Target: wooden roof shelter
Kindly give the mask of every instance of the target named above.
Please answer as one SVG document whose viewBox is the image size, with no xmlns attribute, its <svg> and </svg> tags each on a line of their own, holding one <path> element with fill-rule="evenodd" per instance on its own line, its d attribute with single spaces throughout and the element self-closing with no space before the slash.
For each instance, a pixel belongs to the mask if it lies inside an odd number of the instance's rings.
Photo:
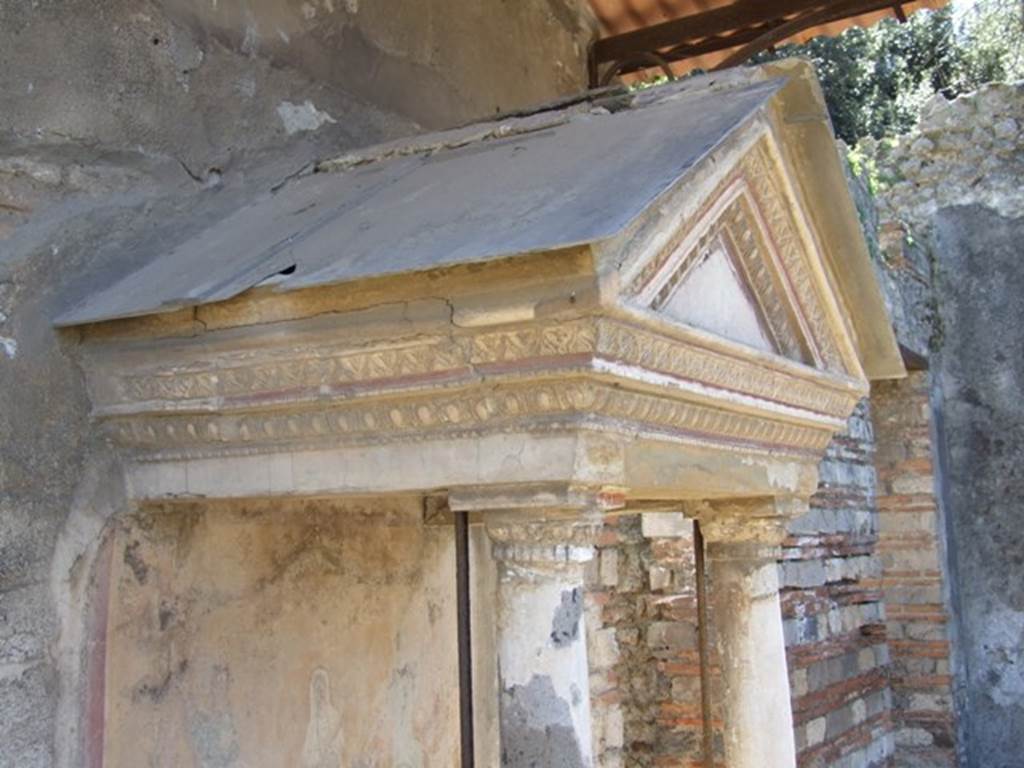
<svg viewBox="0 0 1024 768">
<path fill-rule="evenodd" d="M 589 66 L 590 86 L 606 85 L 613 77 L 658 68 L 674 77 L 696 69 L 710 70 L 738 65 L 754 54 L 780 44 L 805 41 L 820 35 L 836 35 L 851 26 L 868 26 L 890 15 L 904 21 L 908 13 L 925 8 L 939 8 L 948 4 L 948 0 L 917 0 L 903 3 L 882 0 L 589 0 L 601 24 L 603 35 L 591 48 Z"/>
</svg>

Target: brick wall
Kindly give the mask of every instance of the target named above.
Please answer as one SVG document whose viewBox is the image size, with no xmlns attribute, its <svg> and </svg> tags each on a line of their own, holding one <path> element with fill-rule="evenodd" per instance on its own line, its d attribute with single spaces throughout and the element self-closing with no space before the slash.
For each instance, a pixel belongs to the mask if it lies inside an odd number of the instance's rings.
<svg viewBox="0 0 1024 768">
<path fill-rule="evenodd" d="M 894 752 L 888 680 L 889 651 L 886 642 L 885 616 L 879 584 L 881 565 L 877 552 L 876 478 L 873 463 L 874 443 L 866 400 L 849 420 L 847 432 L 834 438 L 820 467 L 818 492 L 812 497 L 810 511 L 791 525 L 780 563 L 780 589 L 793 701 L 795 733 L 800 767 L 862 768 L 885 765 Z"/>
<path fill-rule="evenodd" d="M 939 768 L 956 765 L 947 609 L 943 591 L 941 529 L 934 485 L 928 380 L 926 372 L 915 371 L 906 380 L 876 383 L 872 391 L 873 416 L 878 444 L 876 460 L 879 482 L 879 551 L 883 565 L 880 582 L 887 608 L 887 629 L 892 657 L 893 712 L 898 766 Z"/>
<path fill-rule="evenodd" d="M 692 524 L 679 513 L 658 513 L 624 515 L 606 524 L 589 579 L 588 612 L 592 676 L 592 696 L 599 765 L 610 767 L 622 765 L 631 768 L 695 768 L 701 765 L 702 727 Z"/>
</svg>

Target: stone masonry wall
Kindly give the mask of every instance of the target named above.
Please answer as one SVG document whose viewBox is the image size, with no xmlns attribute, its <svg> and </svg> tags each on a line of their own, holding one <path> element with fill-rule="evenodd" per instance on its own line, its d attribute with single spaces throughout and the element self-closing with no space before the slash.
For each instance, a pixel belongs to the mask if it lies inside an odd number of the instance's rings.
<svg viewBox="0 0 1024 768">
<path fill-rule="evenodd" d="M 592 695 L 600 765 L 610 768 L 621 765 L 631 768 L 696 768 L 702 765 L 702 719 L 692 523 L 676 511 L 624 515 L 609 521 L 603 531 L 589 581 L 587 622 L 591 639 L 590 652 Z"/>
<path fill-rule="evenodd" d="M 1024 569 L 1020 500 L 1024 437 L 1020 401 L 1024 369 L 1020 330 L 1024 317 L 1024 272 L 1021 268 L 1021 245 L 1024 235 L 1024 82 L 990 85 L 950 102 L 937 95 L 925 109 L 916 130 L 893 140 L 859 147 L 873 164 L 881 230 L 889 244 L 883 266 L 902 295 L 923 297 L 933 319 L 928 355 L 931 408 L 936 420 L 932 456 L 945 522 L 946 550 L 940 565 L 948 577 L 946 587 L 954 621 L 943 631 L 937 621 L 926 629 L 921 620 L 904 628 L 939 644 L 946 637 L 952 645 L 951 670 L 961 765 L 971 768 L 1008 768 L 1019 765 L 1023 750 L 1024 692 Z M 947 749 L 948 703 L 937 679 L 933 691 L 900 696 L 902 668 L 896 663 L 897 711 L 932 713 L 929 724 L 916 717 L 901 738 L 916 741 L 915 749 Z M 888 552 L 894 573 L 919 571 L 919 551 Z M 915 513 L 930 525 L 927 500 L 922 509 L 899 518 L 909 525 Z M 937 617 L 935 595 L 921 599 L 926 611 Z M 917 478 L 903 477 L 901 481 L 926 483 L 924 464 L 919 465 Z M 906 598 L 894 595 L 893 603 L 902 611 Z M 889 467 L 897 480 L 908 468 Z"/>
<path fill-rule="evenodd" d="M 900 221 L 923 236 L 930 227 L 932 217 L 943 208 L 966 204 L 979 204 L 1011 219 L 1024 215 L 1024 197 L 1019 180 L 1024 176 L 1024 83 L 992 83 L 971 94 L 949 101 L 940 95 L 934 97 L 924 106 L 918 125 L 911 133 L 880 143 L 868 138 L 858 148 L 876 164 L 879 193 L 876 197 L 882 222 Z"/>
<path fill-rule="evenodd" d="M 935 487 L 928 374 L 924 371 L 912 371 L 906 380 L 875 383 L 871 394 L 873 421 L 878 439 L 876 459 L 879 481 L 879 551 L 882 562 L 882 590 L 885 597 L 888 639 L 892 660 L 893 713 L 898 766 L 909 768 L 954 768 L 957 764 L 948 627 L 949 615 L 944 579 L 945 566 L 944 527 Z"/>
</svg>

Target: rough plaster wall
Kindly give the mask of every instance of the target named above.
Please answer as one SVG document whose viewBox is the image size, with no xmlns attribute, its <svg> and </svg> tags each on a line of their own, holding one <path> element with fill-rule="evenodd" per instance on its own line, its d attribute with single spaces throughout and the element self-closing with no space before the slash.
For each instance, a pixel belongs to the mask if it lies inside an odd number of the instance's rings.
<svg viewBox="0 0 1024 768">
<path fill-rule="evenodd" d="M 312 110 L 302 108 L 308 99 L 315 110 L 342 124 L 352 119 L 344 94 L 432 128 L 529 104 L 579 89 L 586 41 L 590 33 L 586 16 L 565 0 L 523 0 L 514 4 L 495 0 L 376 0 L 115 0 L 98 4 L 87 0 L 29 2 L 25 0 L 0 5 L 0 93 L 4 94 L 0 131 L 31 139 L 74 141 L 176 154 L 197 170 L 242 149 L 280 139 L 279 109 L 304 112 L 306 126 L 317 120 Z"/>
<path fill-rule="evenodd" d="M 67 681 L 58 677 L 59 627 L 85 606 L 73 601 L 57 607 L 58 585 L 87 582 L 89 559 L 77 560 L 96 533 L 68 512 L 88 462 L 103 464 L 108 449 L 89 429 L 87 398 L 75 360 L 75 334 L 54 334 L 49 322 L 61 310 L 276 185 L 316 159 L 420 130 L 524 105 L 576 89 L 583 80 L 583 47 L 588 24 L 560 0 L 463 0 L 442 2 L 327 0 L 294 1 L 92 0 L 0 2 L 0 766 L 51 766 L 55 760 L 56 701 Z M 66 558 L 53 560 L 59 538 Z"/>
<path fill-rule="evenodd" d="M 454 539 L 451 526 L 423 526 L 419 499 L 335 503 L 315 502 L 184 505 L 145 510 L 120 522 L 113 541 L 106 657 L 106 729 L 104 765 L 215 768 L 294 765 L 305 767 L 454 765 L 458 758 L 458 702 L 454 578 Z"/>
<path fill-rule="evenodd" d="M 938 97 L 926 108 L 916 131 L 897 138 L 892 148 L 867 146 L 877 163 L 880 177 L 892 183 L 878 198 L 883 231 L 887 229 L 926 247 L 931 264 L 931 299 L 937 319 L 931 345 L 932 405 L 938 419 L 940 440 L 932 447 L 942 469 L 938 486 L 943 489 L 951 599 L 958 620 L 950 632 L 954 643 L 955 698 L 960 708 L 959 749 L 968 767 L 1002 768 L 1020 763 L 1023 683 L 1021 649 L 1024 644 L 1024 564 L 1021 560 L 1019 463 L 1024 441 L 1020 413 L 1022 296 L 1024 277 L 1020 264 L 1024 217 L 1024 84 L 992 84 L 950 103 Z"/>
<path fill-rule="evenodd" d="M 979 205 L 943 209 L 935 217 L 935 246 L 939 261 L 938 293 L 943 336 L 936 374 L 944 415 L 944 435 L 948 450 L 948 476 L 951 540 L 955 551 L 960 611 L 960 635 L 967 673 L 967 753 L 970 768 L 1008 768 L 1019 765 L 1024 749 L 1024 585 L 1024 530 L 1021 505 L 1024 498 L 1024 415 L 1021 408 L 1021 392 L 1024 385 L 1024 271 L 1021 267 L 1024 218 L 1009 219 Z"/>
</svg>

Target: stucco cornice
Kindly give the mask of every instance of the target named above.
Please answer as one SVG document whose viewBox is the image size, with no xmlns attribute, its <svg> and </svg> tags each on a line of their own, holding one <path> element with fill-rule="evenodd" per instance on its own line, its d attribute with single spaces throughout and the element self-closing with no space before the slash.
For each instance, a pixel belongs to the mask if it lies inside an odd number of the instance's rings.
<svg viewBox="0 0 1024 768">
<path fill-rule="evenodd" d="M 573 430 L 584 426 L 628 433 L 637 430 L 755 450 L 817 451 L 824 446 L 862 392 L 857 382 L 685 330 L 672 333 L 637 318 L 591 316 L 476 331 L 453 330 L 447 335 L 420 334 L 350 347 L 324 337 L 323 347 L 308 344 L 299 352 L 268 328 L 266 345 L 235 354 L 205 353 L 202 341 L 174 342 L 146 365 L 119 367 L 116 348 L 93 358 L 95 410 L 118 443 L 139 460 L 155 460 L 301 449 L 330 444 L 417 440 L 434 435 L 463 436 L 495 431 Z"/>
</svg>

